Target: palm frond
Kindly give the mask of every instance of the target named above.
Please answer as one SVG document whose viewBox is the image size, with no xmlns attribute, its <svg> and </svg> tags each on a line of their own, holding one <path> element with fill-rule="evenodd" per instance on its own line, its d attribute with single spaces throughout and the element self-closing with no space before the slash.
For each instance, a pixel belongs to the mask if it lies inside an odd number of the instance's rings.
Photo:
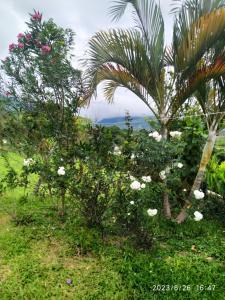
<svg viewBox="0 0 225 300">
<path fill-rule="evenodd" d="M 138 28 L 141 31 L 143 40 L 145 41 L 145 45 L 153 60 L 152 65 L 154 62 L 156 68 L 158 68 L 161 62 L 162 57 L 164 53 L 164 22 L 160 6 L 156 2 L 155 0 L 116 0 L 110 10 L 110 15 L 112 16 L 113 20 L 117 20 L 121 18 L 125 11 L 128 4 L 132 4 L 134 19 Z"/>
<path fill-rule="evenodd" d="M 148 56 L 139 31 L 135 30 L 112 30 L 108 32 L 99 32 L 90 40 L 88 53 L 89 57 L 87 69 L 87 73 L 90 80 L 89 84 L 92 90 L 94 91 L 99 83 L 96 79 L 97 74 L 99 74 L 99 70 L 103 70 L 104 66 L 115 65 L 117 69 L 123 70 L 129 72 L 133 78 L 134 78 L 144 86 L 151 96 L 155 97 L 156 90 L 157 78 L 160 78 L 160 71 L 154 69 Z"/>
<path fill-rule="evenodd" d="M 214 0 L 202 0 L 200 1 L 186 1 L 182 7 L 176 19 L 174 27 L 173 42 L 175 67 L 177 72 L 183 72 L 183 77 L 188 76 L 198 62 L 210 48 L 213 48 L 215 43 L 219 40 L 225 41 L 224 35 L 225 23 L 225 7 L 221 6 L 223 1 Z M 186 4 L 189 3 L 189 6 Z"/>
<path fill-rule="evenodd" d="M 186 1 L 180 0 L 173 0 L 172 6 L 171 13 L 176 15 L 179 14 L 182 9 L 182 8 L 187 9 L 188 9 L 193 13 L 191 17 L 195 19 L 191 20 L 194 22 L 195 21 L 201 16 L 206 13 L 208 13 L 217 8 L 224 6 L 225 2 L 224 0 L 184 0 Z M 196 13 L 197 11 L 197 15 Z"/>
<path fill-rule="evenodd" d="M 132 92 L 142 100 L 145 104 L 149 106 L 149 103 L 150 97 L 147 91 L 136 78 L 133 77 L 130 73 L 119 66 L 116 66 L 112 64 L 109 64 L 105 66 L 100 70 L 99 71 L 97 75 L 97 80 L 99 83 L 105 81 L 104 89 L 104 94 L 108 102 L 113 102 L 114 94 L 117 88 L 121 87 L 129 89 Z"/>
<path fill-rule="evenodd" d="M 195 91 L 202 85 L 212 79 L 217 80 L 219 80 L 221 76 L 224 76 L 225 72 L 225 59 L 221 56 L 216 59 L 210 66 L 204 66 L 196 71 L 182 86 L 177 92 L 176 98 L 178 98 L 174 102 L 175 106 L 174 107 L 174 111 L 176 111 L 177 107 L 178 106 L 182 105 L 188 98 L 192 96 Z"/>
</svg>

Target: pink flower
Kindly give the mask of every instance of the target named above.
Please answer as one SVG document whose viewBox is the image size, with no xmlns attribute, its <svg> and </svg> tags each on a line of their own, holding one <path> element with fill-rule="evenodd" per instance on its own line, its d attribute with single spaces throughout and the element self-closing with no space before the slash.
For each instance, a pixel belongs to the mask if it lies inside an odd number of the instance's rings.
<svg viewBox="0 0 225 300">
<path fill-rule="evenodd" d="M 19 40 L 25 37 L 25 35 L 23 33 L 19 33 L 17 36 L 18 40 Z"/>
<path fill-rule="evenodd" d="M 24 48 L 24 44 L 22 43 L 18 43 L 18 48 L 23 49 Z"/>
<path fill-rule="evenodd" d="M 33 20 L 37 21 L 41 21 L 42 17 L 42 15 L 39 11 L 35 11 L 35 13 L 31 16 Z"/>
<path fill-rule="evenodd" d="M 9 45 L 9 51 L 13 51 L 16 47 L 16 44 L 13 43 Z"/>
<path fill-rule="evenodd" d="M 26 38 L 27 41 L 31 40 L 32 36 L 31 34 L 26 34 L 25 38 Z"/>
<path fill-rule="evenodd" d="M 41 48 L 43 54 L 46 54 L 51 52 L 51 47 L 47 45 L 43 45 Z"/>
</svg>

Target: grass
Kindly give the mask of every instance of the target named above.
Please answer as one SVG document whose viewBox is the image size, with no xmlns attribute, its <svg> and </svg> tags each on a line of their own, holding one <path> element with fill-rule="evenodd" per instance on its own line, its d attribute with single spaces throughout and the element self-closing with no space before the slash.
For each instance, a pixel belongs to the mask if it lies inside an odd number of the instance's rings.
<svg viewBox="0 0 225 300">
<path fill-rule="evenodd" d="M 206 219 L 198 223 L 189 220 L 181 226 L 171 222 L 160 221 L 153 226 L 154 238 L 153 248 L 148 250 L 136 249 L 129 238 L 108 234 L 103 239 L 97 230 L 89 230 L 80 226 L 79 220 L 72 216 L 64 223 L 60 222 L 53 204 L 50 199 L 45 200 L 34 198 L 31 193 L 26 201 L 22 198 L 23 190 L 8 191 L 0 200 L 1 204 L 0 223 L 0 300 L 35 299 L 39 300 L 50 299 L 114 300 L 118 299 L 130 300 L 134 299 L 142 300 L 155 299 L 178 300 L 189 299 L 198 300 L 225 299 L 225 227 L 218 221 Z M 10 154 L 16 168 L 20 167 L 22 161 L 20 157 Z M 0 167 L 4 170 L 3 161 L 0 161 Z M 73 283 L 66 282 L 69 278 Z"/>
</svg>

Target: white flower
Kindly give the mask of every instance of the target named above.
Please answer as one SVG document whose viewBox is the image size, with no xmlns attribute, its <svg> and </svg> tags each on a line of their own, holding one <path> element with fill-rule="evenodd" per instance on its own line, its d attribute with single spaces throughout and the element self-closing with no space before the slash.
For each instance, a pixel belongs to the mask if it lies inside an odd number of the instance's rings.
<svg viewBox="0 0 225 300">
<path fill-rule="evenodd" d="M 2 142 L 3 144 L 7 144 L 7 140 L 5 139 L 3 139 Z"/>
<path fill-rule="evenodd" d="M 149 137 L 153 137 L 157 142 L 160 142 L 162 138 L 162 134 L 161 136 L 157 131 L 154 132 L 149 134 Z"/>
<path fill-rule="evenodd" d="M 131 181 L 135 181 L 136 179 L 134 176 L 130 175 L 130 177 L 129 177 Z"/>
<path fill-rule="evenodd" d="M 150 217 L 152 217 L 156 215 L 157 215 L 158 211 L 157 209 L 148 209 L 147 212 Z"/>
<path fill-rule="evenodd" d="M 176 131 L 171 131 L 170 134 L 171 137 L 174 138 L 180 138 L 182 134 L 182 132 Z"/>
<path fill-rule="evenodd" d="M 141 187 L 143 190 L 146 186 L 146 184 L 142 183 L 141 186 Z"/>
<path fill-rule="evenodd" d="M 58 175 L 63 176 L 65 175 L 65 168 L 63 167 L 59 167 L 58 172 L 57 170 Z"/>
<path fill-rule="evenodd" d="M 183 169 L 183 164 L 181 163 L 177 163 L 177 167 L 181 169 L 182 167 Z"/>
<path fill-rule="evenodd" d="M 160 172 L 159 175 L 162 180 L 165 180 L 166 178 L 166 171 L 164 170 Z"/>
<path fill-rule="evenodd" d="M 27 158 L 29 159 L 24 159 L 23 165 L 27 167 L 31 165 L 33 163 L 33 159 L 31 158 Z"/>
<path fill-rule="evenodd" d="M 203 199 L 205 195 L 204 193 L 198 190 L 195 190 L 194 193 L 195 199 L 200 200 L 198 199 Z"/>
<path fill-rule="evenodd" d="M 116 155 L 121 155 L 122 153 L 119 147 L 117 145 L 116 147 L 115 145 L 113 154 Z"/>
<path fill-rule="evenodd" d="M 155 139 L 157 142 L 160 142 L 162 138 L 162 135 L 157 136 Z"/>
<path fill-rule="evenodd" d="M 140 190 L 141 188 L 141 184 L 137 181 L 136 180 L 132 182 L 130 186 L 132 188 L 130 189 L 136 190 Z"/>
<path fill-rule="evenodd" d="M 130 204 L 133 205 L 134 205 L 134 201 L 130 201 Z"/>
<path fill-rule="evenodd" d="M 151 176 L 143 176 L 142 179 L 144 182 L 150 183 L 152 181 Z"/>
<path fill-rule="evenodd" d="M 130 212 L 126 214 L 129 216 L 132 214 Z"/>
<path fill-rule="evenodd" d="M 195 217 L 194 218 L 195 221 L 199 221 L 203 219 L 203 214 L 197 211 L 195 211 L 194 214 Z"/>
<path fill-rule="evenodd" d="M 183 192 L 187 192 L 187 189 L 185 188 L 184 187 Z"/>
<path fill-rule="evenodd" d="M 131 156 L 131 159 L 135 159 L 135 155 L 133 153 Z"/>
</svg>

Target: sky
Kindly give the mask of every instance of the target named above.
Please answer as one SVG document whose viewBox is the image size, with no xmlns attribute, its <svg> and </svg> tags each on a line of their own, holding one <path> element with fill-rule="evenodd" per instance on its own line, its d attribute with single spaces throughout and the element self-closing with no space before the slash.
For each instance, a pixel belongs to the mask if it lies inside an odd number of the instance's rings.
<svg viewBox="0 0 225 300">
<path fill-rule="evenodd" d="M 131 28 L 134 24 L 129 8 L 121 20 L 116 23 L 111 21 L 108 12 L 113 0 L 22 0 L 0 0 L 0 39 L 1 43 L 0 54 L 0 59 L 4 59 L 7 55 L 8 51 L 8 45 L 13 42 L 16 42 L 18 33 L 26 30 L 26 26 L 25 22 L 29 20 L 29 13 L 32 13 L 34 9 L 42 12 L 44 19 L 53 18 L 57 25 L 67 28 L 71 28 L 76 34 L 74 52 L 74 66 L 81 68 L 80 59 L 83 58 L 88 47 L 88 41 L 95 33 L 101 30 L 106 30 L 112 28 Z M 115 100 L 113 104 L 107 104 L 105 100 L 100 86 L 97 92 L 97 98 L 92 100 L 90 106 L 86 109 L 81 110 L 81 114 L 95 121 L 100 120 L 104 118 L 118 116 L 124 116 L 127 111 L 133 116 L 144 116 L 150 114 L 149 108 L 130 92 L 122 88 L 118 89 L 115 95 Z M 169 44 L 172 36 L 172 26 L 173 20 L 170 13 L 172 0 L 160 0 L 165 22 L 165 35 L 166 43 Z"/>
</svg>

